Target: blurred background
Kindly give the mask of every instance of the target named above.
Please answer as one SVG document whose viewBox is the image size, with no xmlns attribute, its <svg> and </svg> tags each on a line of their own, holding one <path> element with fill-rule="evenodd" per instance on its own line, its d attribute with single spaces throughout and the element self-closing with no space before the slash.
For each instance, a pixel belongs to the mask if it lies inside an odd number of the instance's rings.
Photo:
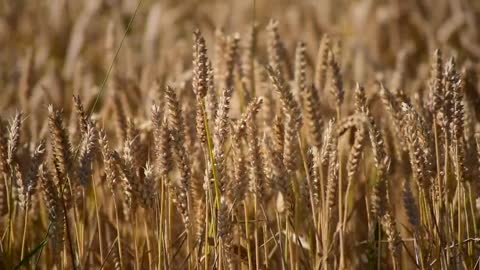
<svg viewBox="0 0 480 270">
<path fill-rule="evenodd" d="M 310 0 L 288 1 L 284 0 L 266 1 L 258 0 L 234 1 L 186 0 L 182 1 L 164 0 L 159 1 L 143 0 L 138 8 L 135 19 L 119 54 L 117 68 L 125 70 L 133 77 L 146 76 L 142 67 L 155 70 L 151 76 L 158 76 L 165 67 L 180 72 L 190 64 L 193 29 L 199 28 L 207 38 L 207 45 L 213 44 L 215 31 L 222 28 L 225 33 L 238 32 L 244 36 L 255 22 L 260 30 L 260 39 L 269 20 L 273 18 L 279 21 L 279 29 L 288 54 L 293 56 L 296 42 L 301 39 L 306 42 L 310 65 L 316 54 L 321 36 L 327 32 L 341 44 L 343 70 L 355 80 L 365 82 L 367 73 L 394 68 L 399 57 L 406 57 L 406 66 L 413 67 L 408 63 L 427 59 L 435 48 L 447 50 L 461 59 L 469 58 L 477 62 L 480 57 L 480 0 Z M 99 84 L 104 76 L 112 54 L 118 47 L 129 22 L 138 6 L 138 0 L 89 0 L 79 1 L 57 0 L 2 0 L 0 4 L 0 47 L 1 87 L 3 91 L 13 91 L 14 85 L 5 85 L 7 77 L 18 77 L 23 63 L 33 54 L 33 83 L 41 83 L 52 71 L 61 83 L 73 84 L 77 90 L 84 86 L 75 84 Z M 74 75 L 77 71 L 90 73 L 91 81 L 75 82 Z M 408 68 L 405 72 L 417 73 L 419 68 L 416 63 L 415 68 Z M 0 108 L 8 107 L 3 99 Z M 264 47 L 258 47 L 259 52 L 265 51 Z"/>
</svg>

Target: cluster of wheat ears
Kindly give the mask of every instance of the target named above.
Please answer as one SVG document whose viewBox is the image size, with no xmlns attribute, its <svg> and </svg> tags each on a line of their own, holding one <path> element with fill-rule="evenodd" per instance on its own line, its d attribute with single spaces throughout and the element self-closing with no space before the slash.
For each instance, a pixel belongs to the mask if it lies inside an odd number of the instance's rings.
<svg viewBox="0 0 480 270">
<path fill-rule="evenodd" d="M 67 0 L 36 7 L 52 17 L 42 24 L 38 11 L 19 2 L 8 3 L 0 23 L 0 32 L 13 38 L 0 37 L 1 58 L 0 107 L 0 269 L 425 269 L 472 269 L 480 267 L 480 93 L 479 80 L 480 38 L 474 25 L 480 23 L 480 8 L 471 1 L 424 1 L 425 7 L 437 6 L 433 15 L 426 15 L 422 6 L 411 1 L 391 1 L 389 5 L 360 0 L 350 24 L 307 23 L 287 12 L 285 21 L 290 22 L 283 38 L 279 21 L 266 19 L 269 7 L 258 6 L 258 24 L 248 14 L 232 16 L 233 23 L 240 21 L 247 25 L 245 34 L 228 33 L 200 16 L 202 5 L 228 12 L 221 4 L 166 1 L 165 5 L 150 3 L 146 20 L 136 13 L 142 6 L 122 7 L 114 1 L 87 1 L 80 13 L 67 8 Z M 305 0 L 292 9 L 312 20 Z M 210 50 L 201 31 L 213 33 Z M 335 17 L 334 1 L 320 1 L 330 7 L 328 14 Z M 313 44 L 300 41 L 303 29 Z M 278 1 L 280 8 L 288 9 L 286 1 Z"/>
</svg>

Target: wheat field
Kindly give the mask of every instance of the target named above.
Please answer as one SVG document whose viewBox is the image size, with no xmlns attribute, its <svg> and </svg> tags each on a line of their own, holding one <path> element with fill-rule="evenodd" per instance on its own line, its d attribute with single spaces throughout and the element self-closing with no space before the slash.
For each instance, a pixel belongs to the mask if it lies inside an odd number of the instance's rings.
<svg viewBox="0 0 480 270">
<path fill-rule="evenodd" d="M 480 0 L 300 0 L 296 1 L 146 0 L 3 0 L 0 9 L 0 269 L 232 269 L 237 270 L 282 269 L 480 269 Z"/>
</svg>

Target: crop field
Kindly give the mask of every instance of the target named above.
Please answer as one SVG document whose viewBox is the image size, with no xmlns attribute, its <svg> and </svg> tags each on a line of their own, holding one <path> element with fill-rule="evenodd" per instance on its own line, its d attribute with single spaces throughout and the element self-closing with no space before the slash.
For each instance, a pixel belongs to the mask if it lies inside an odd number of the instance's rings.
<svg viewBox="0 0 480 270">
<path fill-rule="evenodd" d="M 95 269 L 144 270 L 157 269 L 281 270 L 354 269 L 480 269 L 480 0 L 183 0 L 1 0 L 0 5 L 0 269 Z"/>
</svg>

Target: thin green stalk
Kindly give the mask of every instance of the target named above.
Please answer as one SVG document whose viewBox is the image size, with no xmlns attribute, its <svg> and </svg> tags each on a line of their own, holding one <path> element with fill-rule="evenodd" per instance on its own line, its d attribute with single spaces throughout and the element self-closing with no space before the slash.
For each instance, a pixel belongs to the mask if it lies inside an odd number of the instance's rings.
<svg viewBox="0 0 480 270">
<path fill-rule="evenodd" d="M 165 258 L 167 266 L 169 266 L 172 261 L 172 254 L 170 254 L 170 250 L 169 248 L 172 244 L 172 230 L 173 210 L 173 205 L 171 201 L 172 200 L 167 200 L 167 215 L 165 227 L 166 227 L 166 234 L 167 232 L 166 239 L 166 243 L 164 244 L 167 254 L 166 258 Z M 167 189 L 167 194 L 169 194 L 169 192 Z M 169 196 L 165 197 L 169 199 Z"/>
<path fill-rule="evenodd" d="M 311 251 L 313 260 L 313 263 L 314 267 L 317 263 L 317 257 L 315 251 L 315 250 L 318 246 L 319 242 L 318 235 L 316 232 L 318 222 L 317 217 L 315 213 L 315 209 L 318 208 L 315 205 L 313 195 L 313 186 L 312 181 L 310 177 L 309 170 L 307 162 L 304 151 L 303 152 L 304 147 L 303 146 L 304 144 L 300 132 L 297 133 L 297 134 L 302 161 L 302 163 L 304 167 L 307 183 L 309 190 L 309 196 L 312 214 L 313 224 L 315 229 L 312 235 L 314 236 L 314 242 L 311 241 L 312 250 Z M 313 249 L 313 246 L 315 246 L 315 249 Z M 313 170 L 316 168 L 312 168 Z"/>
<path fill-rule="evenodd" d="M 81 249 L 80 244 L 82 242 L 80 238 L 79 228 L 80 224 L 84 224 L 84 222 L 80 222 L 80 220 L 77 213 L 77 207 L 75 202 L 72 202 L 73 213 L 74 223 L 75 236 L 77 241 L 76 243 L 77 245 L 77 249 L 79 253 Z M 64 194 L 64 192 L 70 192 L 73 198 L 74 194 L 71 182 L 70 177 L 66 177 L 67 181 L 68 187 L 66 185 L 63 189 L 62 194 Z M 67 210 L 65 205 L 64 204 L 66 218 L 68 218 L 67 215 Z M 83 199 L 85 199 L 85 196 L 83 196 Z M 75 200 L 74 198 L 72 199 Z M 80 253 L 79 256 L 81 255 Z"/>
<path fill-rule="evenodd" d="M 325 197 L 324 200 L 322 204 L 322 210 L 321 208 L 322 215 L 321 219 L 322 221 L 320 227 L 321 225 L 322 235 L 322 246 L 323 252 L 322 251 L 323 260 L 322 258 L 323 264 L 323 269 L 328 269 L 328 260 L 330 240 L 330 210 L 326 201 Z"/>
<path fill-rule="evenodd" d="M 135 261 L 135 265 L 136 269 L 139 269 L 140 263 L 139 259 L 138 242 L 138 226 L 137 211 L 136 211 L 132 209 L 132 211 L 135 211 L 134 215 L 133 213 L 134 219 L 134 243 Z"/>
<path fill-rule="evenodd" d="M 279 240 L 280 250 L 282 258 L 282 270 L 285 270 L 286 268 L 285 258 L 287 253 L 286 249 L 288 248 L 285 245 L 285 251 L 282 247 L 282 232 L 280 216 L 277 210 L 275 210 L 276 219 L 277 229 L 279 236 Z"/>
<path fill-rule="evenodd" d="M 293 232 L 292 236 L 294 237 L 292 241 L 291 241 L 293 248 L 294 268 L 292 269 L 298 269 L 299 265 L 299 252 L 297 242 L 297 236 L 295 232 L 295 230 L 299 228 L 300 221 L 299 220 L 299 213 L 300 207 L 299 209 L 300 196 L 299 183 L 297 178 L 294 174 L 292 181 L 291 182 L 294 193 L 294 199 L 295 203 L 294 208 L 294 228 L 292 228 L 292 232 Z M 302 154 L 303 156 L 303 150 L 302 152 L 301 150 Z M 287 217 L 287 222 L 288 220 L 288 215 Z"/>
<path fill-rule="evenodd" d="M 6 186 L 8 197 L 7 201 L 9 202 L 8 213 L 8 225 L 7 244 L 7 265 L 10 265 L 12 262 L 12 254 L 13 232 L 13 214 L 15 210 L 15 208 L 13 200 L 13 175 L 11 175 L 9 179 L 10 179 L 10 183 Z"/>
<path fill-rule="evenodd" d="M 474 204 L 472 191 L 470 182 L 467 182 L 469 204 L 470 216 L 472 217 L 473 229 L 473 235 L 478 235 L 476 220 L 476 214 L 474 208 Z M 470 251 L 469 255 L 472 254 L 473 254 L 473 243 L 469 242 L 469 251 Z M 469 216 L 466 212 L 465 214 L 467 218 Z"/>
<path fill-rule="evenodd" d="M 29 197 L 27 193 L 26 205 L 25 208 L 24 219 L 23 234 L 22 238 L 21 255 L 22 261 L 24 257 L 24 250 L 26 238 L 26 234 L 28 221 L 28 214 L 29 206 L 28 201 L 29 203 Z"/>
<path fill-rule="evenodd" d="M 285 245 L 286 247 L 285 252 L 287 252 L 286 256 L 290 262 L 290 269 L 295 269 L 295 262 L 293 247 L 294 241 L 290 240 L 292 232 L 291 231 L 291 226 L 289 226 L 288 217 L 286 217 L 285 220 L 285 226 L 286 234 L 285 241 L 286 241 Z"/>
<path fill-rule="evenodd" d="M 257 194 L 253 194 L 254 198 L 254 216 L 255 220 L 254 225 L 254 232 L 255 252 L 255 260 L 256 264 L 255 265 L 255 269 L 257 270 L 259 269 L 260 261 L 259 241 L 258 230 L 258 220 L 257 209 L 258 199 L 256 195 Z"/>
<path fill-rule="evenodd" d="M 436 203 L 439 205 L 439 209 L 437 209 L 436 208 L 438 217 L 437 224 L 441 221 L 438 219 L 442 218 L 440 216 L 442 211 L 441 211 L 443 207 L 443 190 L 440 171 L 441 166 L 440 163 L 440 152 L 439 147 L 437 125 L 435 116 L 433 120 L 434 134 L 435 154 L 437 171 L 436 173 L 438 189 L 440 200 L 441 201 Z"/>
<path fill-rule="evenodd" d="M 99 234 L 98 240 L 99 242 L 100 256 L 102 262 L 104 258 L 103 253 L 103 247 L 102 234 L 100 218 L 98 207 L 98 203 L 96 191 L 96 186 L 94 182 L 92 180 L 92 186 L 94 198 L 95 208 L 96 217 L 97 221 L 97 225 Z"/>
<path fill-rule="evenodd" d="M 208 207 L 205 207 L 205 233 L 204 246 L 205 256 L 204 265 L 205 269 L 209 269 L 208 268 L 209 259 L 208 261 L 209 246 L 209 214 Z"/>
<path fill-rule="evenodd" d="M 470 224 L 469 215 L 468 213 L 469 209 L 467 205 L 466 193 L 465 186 L 463 186 L 463 210 L 465 219 L 464 221 L 466 228 L 466 237 L 468 240 L 471 236 L 470 229 Z M 473 255 L 473 246 L 471 242 L 468 242 L 467 245 L 467 253 L 469 257 Z M 472 216 L 472 218 L 473 220 L 475 216 Z"/>
<path fill-rule="evenodd" d="M 161 191 L 159 195 L 157 195 L 155 205 L 155 219 L 157 234 L 157 252 L 158 260 L 157 269 L 160 269 L 162 265 L 163 259 L 162 253 L 163 233 L 163 200 L 159 199 L 164 197 L 164 182 L 162 179 L 160 186 Z"/>
<path fill-rule="evenodd" d="M 345 227 L 343 226 L 343 187 L 342 160 L 342 156 L 340 152 L 338 154 L 338 164 L 339 162 L 338 169 L 338 177 L 339 181 L 338 186 L 338 210 L 339 224 L 342 224 L 342 225 L 339 232 L 340 252 L 340 262 L 339 269 L 344 269 L 345 267 L 345 258 L 344 243 L 344 239 Z M 337 118 L 337 122 L 339 122 L 341 118 L 340 106 L 337 106 L 336 111 Z"/>
<path fill-rule="evenodd" d="M 147 251 L 148 251 L 152 250 L 150 244 L 150 228 L 149 228 L 147 219 L 148 215 L 147 214 L 143 220 L 143 226 L 145 229 L 145 241 L 147 245 Z M 152 269 L 152 262 L 153 260 L 152 256 L 152 252 L 147 252 L 148 254 L 148 269 Z"/>
<path fill-rule="evenodd" d="M 460 244 L 462 240 L 463 231 L 462 230 L 462 220 L 461 218 L 462 208 L 463 186 L 461 182 L 462 178 L 461 180 L 459 176 L 460 174 L 460 169 L 458 165 L 458 150 L 459 152 L 458 145 L 458 141 L 455 145 L 454 153 L 455 155 L 455 161 L 454 165 L 456 173 L 456 183 L 457 187 L 456 191 L 457 199 L 457 240 L 459 252 L 460 255 L 462 252 L 462 245 Z"/>
<path fill-rule="evenodd" d="M 208 122 L 208 119 L 205 108 L 204 99 L 200 100 L 200 105 L 201 107 L 204 120 L 204 123 L 207 140 L 209 158 L 212 165 L 212 173 L 214 178 L 215 198 L 215 205 L 218 210 L 220 207 L 220 190 L 218 180 L 216 165 L 214 156 L 213 151 L 213 142 Z"/>
<path fill-rule="evenodd" d="M 245 235 L 249 236 L 250 234 L 249 229 L 248 212 L 246 203 L 245 200 L 243 204 L 244 208 L 244 215 L 245 231 Z M 248 265 L 248 269 L 251 270 L 253 267 L 252 263 L 252 258 L 250 242 L 247 237 L 246 241 L 247 251 Z"/>
<path fill-rule="evenodd" d="M 264 267 L 267 269 L 269 269 L 268 258 L 268 251 L 267 242 L 265 242 L 265 239 L 267 239 L 267 225 L 265 221 L 262 225 L 262 233 L 264 241 L 263 245 L 264 251 Z"/>
<path fill-rule="evenodd" d="M 65 222 L 67 239 L 69 244 L 71 260 L 72 262 L 72 268 L 75 270 L 77 269 L 77 258 L 75 254 L 74 247 L 73 239 L 72 239 L 70 231 L 70 227 L 69 222 L 67 209 L 65 205 L 65 202 L 63 202 L 62 205 L 63 206 Z"/>
<path fill-rule="evenodd" d="M 90 117 L 91 117 L 99 101 L 99 100 L 103 93 L 106 88 L 105 87 L 114 65 L 125 40 L 128 32 L 129 32 L 133 24 L 133 22 L 135 18 L 143 0 L 139 0 L 134 12 L 134 13 L 129 22 L 123 36 L 118 48 L 113 58 L 106 75 L 102 83 L 98 94 L 93 105 L 90 113 Z"/>
<path fill-rule="evenodd" d="M 118 249 L 120 264 L 120 270 L 124 269 L 123 268 L 123 257 L 122 252 L 121 237 L 119 220 L 118 209 L 115 196 L 113 193 L 113 201 L 115 210 L 116 226 L 117 235 L 118 243 Z"/>
<path fill-rule="evenodd" d="M 376 256 L 377 262 L 376 261 L 377 266 L 377 270 L 379 270 L 381 269 L 381 265 L 382 249 L 381 241 L 382 237 L 382 233 L 381 229 L 378 229 L 377 232 L 377 243 L 376 241 L 377 247 L 377 258 Z"/>
</svg>

